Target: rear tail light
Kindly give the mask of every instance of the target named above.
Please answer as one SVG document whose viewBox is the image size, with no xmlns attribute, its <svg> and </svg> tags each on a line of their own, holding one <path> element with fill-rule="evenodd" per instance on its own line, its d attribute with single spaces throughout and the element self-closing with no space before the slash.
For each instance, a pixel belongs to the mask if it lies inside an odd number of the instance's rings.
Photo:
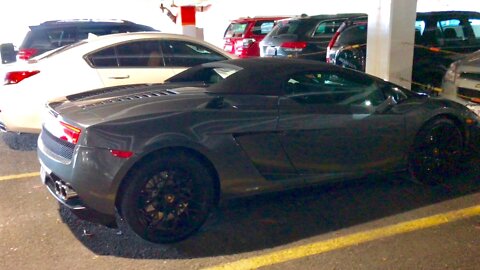
<svg viewBox="0 0 480 270">
<path fill-rule="evenodd" d="M 307 43 L 305 42 L 286 42 L 282 43 L 280 47 L 281 47 L 286 51 L 290 51 L 297 52 L 302 51 L 305 47 L 306 49 Z"/>
<path fill-rule="evenodd" d="M 5 76 L 4 83 L 4 85 L 15 84 L 16 84 L 25 79 L 35 75 L 39 73 L 41 71 L 36 70 L 34 71 L 19 71 L 7 72 Z"/>
<path fill-rule="evenodd" d="M 79 142 L 80 135 L 82 130 L 78 127 L 67 123 L 57 118 L 59 114 L 51 110 L 45 115 L 45 116 L 43 123 L 43 129 L 48 131 L 52 135 L 57 138 L 75 145 Z"/>
<path fill-rule="evenodd" d="M 340 33 L 338 30 L 333 36 L 329 43 L 327 47 L 326 60 L 327 63 L 332 63 L 333 61 L 334 60 L 330 58 L 331 48 L 333 47 L 337 40 L 340 34 Z"/>
<path fill-rule="evenodd" d="M 34 56 L 38 51 L 37 49 L 33 48 L 29 48 L 25 49 L 20 49 L 18 53 L 18 58 L 22 60 L 27 60 Z"/>
<path fill-rule="evenodd" d="M 63 128 L 62 129 L 63 134 L 60 134 L 59 138 L 62 140 L 66 141 L 73 144 L 77 144 L 81 133 L 81 129 L 66 123 L 60 121 L 59 123 Z"/>
</svg>

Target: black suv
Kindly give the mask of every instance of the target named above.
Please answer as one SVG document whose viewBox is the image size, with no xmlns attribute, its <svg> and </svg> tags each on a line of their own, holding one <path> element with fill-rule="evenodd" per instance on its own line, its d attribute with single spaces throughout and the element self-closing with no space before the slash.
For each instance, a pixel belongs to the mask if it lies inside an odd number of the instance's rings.
<svg viewBox="0 0 480 270">
<path fill-rule="evenodd" d="M 276 26 L 272 30 L 260 43 L 260 56 L 265 57 L 290 57 L 303 58 L 315 60 L 325 61 L 326 49 L 329 42 L 338 28 L 345 20 L 360 17 L 366 17 L 366 14 L 360 13 L 345 13 L 343 14 L 320 15 L 312 16 L 302 15 L 302 16 L 278 21 Z"/>
<path fill-rule="evenodd" d="M 20 47 L 17 55 L 18 59 L 27 60 L 32 57 L 53 49 L 66 45 L 74 43 L 80 40 L 88 38 L 88 34 L 103 35 L 126 32 L 153 31 L 157 31 L 149 26 L 134 23 L 129 21 L 121 20 L 98 20 L 80 19 L 78 20 L 62 20 L 48 21 L 35 26 L 30 26 L 30 30 L 24 39 Z"/>
<path fill-rule="evenodd" d="M 415 41 L 412 80 L 412 89 L 423 91 L 440 86 L 442 78 L 450 64 L 463 54 L 475 51 L 480 49 L 480 13 L 468 11 L 442 11 L 438 12 L 427 12 L 417 13 L 415 25 Z M 364 71 L 365 65 L 367 34 L 367 20 L 354 22 L 346 21 L 341 25 L 332 39 L 327 50 L 326 62 Z"/>
</svg>

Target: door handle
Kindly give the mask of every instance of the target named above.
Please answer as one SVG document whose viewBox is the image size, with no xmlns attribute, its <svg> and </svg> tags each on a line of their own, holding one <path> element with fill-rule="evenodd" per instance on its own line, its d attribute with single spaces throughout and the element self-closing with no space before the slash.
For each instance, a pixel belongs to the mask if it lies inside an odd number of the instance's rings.
<svg viewBox="0 0 480 270">
<path fill-rule="evenodd" d="M 126 76 L 114 76 L 108 77 L 111 79 L 127 79 L 131 77 L 128 75 L 124 75 Z"/>
</svg>

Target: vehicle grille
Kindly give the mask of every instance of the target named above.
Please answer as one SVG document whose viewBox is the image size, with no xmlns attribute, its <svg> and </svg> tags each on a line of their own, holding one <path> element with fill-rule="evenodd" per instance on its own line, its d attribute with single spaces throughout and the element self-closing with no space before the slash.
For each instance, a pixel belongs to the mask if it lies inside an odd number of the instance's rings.
<svg viewBox="0 0 480 270">
<path fill-rule="evenodd" d="M 150 92 L 146 92 L 135 94 L 122 96 L 104 100 L 82 106 L 82 109 L 84 109 L 102 105 L 114 103 L 127 101 L 144 98 L 158 97 L 159 96 L 167 95 L 171 94 L 171 92 L 165 91 L 154 91 Z"/>
<path fill-rule="evenodd" d="M 458 88 L 457 93 L 460 96 L 470 98 L 480 98 L 480 91 L 464 88 Z"/>
<path fill-rule="evenodd" d="M 41 135 L 41 139 L 46 148 L 53 153 L 62 157 L 66 159 L 71 160 L 73 156 L 73 153 L 75 145 L 66 141 L 60 139 L 51 134 L 51 133 L 47 131 L 49 130 L 43 129 Z"/>
<path fill-rule="evenodd" d="M 467 73 L 465 72 L 460 74 L 460 78 L 473 80 L 480 81 L 480 73 Z"/>
</svg>

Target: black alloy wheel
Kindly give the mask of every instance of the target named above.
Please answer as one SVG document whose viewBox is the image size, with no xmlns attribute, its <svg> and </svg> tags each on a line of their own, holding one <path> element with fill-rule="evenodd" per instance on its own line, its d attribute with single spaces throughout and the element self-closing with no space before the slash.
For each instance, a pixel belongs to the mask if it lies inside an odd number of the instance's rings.
<svg viewBox="0 0 480 270">
<path fill-rule="evenodd" d="M 409 165 L 412 176 L 417 180 L 426 184 L 438 184 L 457 174 L 462 166 L 460 166 L 464 152 L 464 139 L 460 130 L 453 121 L 445 118 L 440 118 L 434 120 L 422 129 L 417 136 L 410 156 Z"/>
<path fill-rule="evenodd" d="M 213 179 L 206 168 L 196 159 L 188 156 L 182 152 L 168 154 L 147 163 L 139 168 L 131 179 L 125 191 L 121 204 L 123 217 L 134 232 L 147 241 L 158 243 L 168 243 L 183 240 L 198 230 L 206 220 L 214 204 L 214 188 Z"/>
</svg>

